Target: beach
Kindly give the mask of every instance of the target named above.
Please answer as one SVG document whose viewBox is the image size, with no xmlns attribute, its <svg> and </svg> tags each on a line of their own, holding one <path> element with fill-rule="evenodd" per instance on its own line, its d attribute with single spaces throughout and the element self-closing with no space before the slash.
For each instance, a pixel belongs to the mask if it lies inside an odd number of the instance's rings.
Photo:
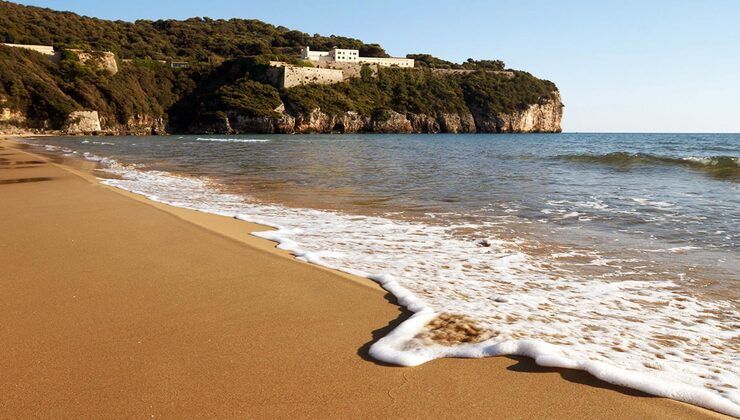
<svg viewBox="0 0 740 420">
<path fill-rule="evenodd" d="M 59 163 L 25 151 L 11 139 L 0 140 L 0 279 L 0 342 L 4 343 L 0 358 L 0 416 L 5 417 L 378 417 L 470 417 L 681 418 L 720 417 L 711 411 L 602 382 L 581 371 L 538 367 L 528 358 L 439 359 L 413 368 L 391 367 L 373 360 L 366 354 L 371 344 L 408 316 L 375 282 L 295 260 L 289 253 L 275 249 L 275 244 L 248 234 L 267 228 L 230 218 L 172 207 L 100 184 L 85 163 L 76 159 Z"/>
</svg>

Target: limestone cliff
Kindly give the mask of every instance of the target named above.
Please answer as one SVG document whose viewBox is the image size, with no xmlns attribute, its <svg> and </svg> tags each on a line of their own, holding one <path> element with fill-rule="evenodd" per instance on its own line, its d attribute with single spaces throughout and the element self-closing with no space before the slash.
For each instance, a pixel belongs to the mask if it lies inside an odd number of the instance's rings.
<svg viewBox="0 0 740 420">
<path fill-rule="evenodd" d="M 70 113 L 64 128 L 63 131 L 71 135 L 88 134 L 97 133 L 102 130 L 99 116 L 97 111 L 75 111 Z"/>
<path fill-rule="evenodd" d="M 517 110 L 511 113 L 506 114 L 488 115 L 484 113 L 473 112 L 473 116 L 477 130 L 481 132 L 519 133 L 534 132 L 546 132 L 553 133 L 561 131 L 561 123 L 564 107 L 562 103 L 558 92 L 552 92 L 552 98 L 541 103 L 529 105 L 525 110 Z"/>
<path fill-rule="evenodd" d="M 435 116 L 411 113 L 400 113 L 390 110 L 378 110 L 370 116 L 363 116 L 353 111 L 348 111 L 338 114 L 329 114 L 318 108 L 308 112 L 291 111 L 291 106 L 282 105 L 276 109 L 276 116 L 270 117 L 261 116 L 257 117 L 245 115 L 235 111 L 227 112 L 219 118 L 206 124 L 196 123 L 185 130 L 192 133 L 215 133 L 228 134 L 251 133 L 283 133 L 296 134 L 319 133 L 522 133 L 529 132 L 556 133 L 561 131 L 561 121 L 563 113 L 563 105 L 557 92 L 553 92 L 550 99 L 529 106 L 525 109 L 515 111 L 511 113 L 490 115 L 474 111 L 455 114 L 443 114 Z"/>
<path fill-rule="evenodd" d="M 476 112 L 431 116 L 426 114 L 400 113 L 390 110 L 378 110 L 370 116 L 363 116 L 353 111 L 331 115 L 317 108 L 309 112 L 291 112 L 282 104 L 276 111 L 275 116 L 248 116 L 235 111 L 228 111 L 218 118 L 207 123 L 197 122 L 184 131 L 192 133 L 236 134 L 245 133 L 280 133 L 293 134 L 326 133 L 521 133 L 531 132 L 554 133 L 562 131 L 560 125 L 564 108 L 556 91 L 550 99 L 511 113 L 490 115 Z M 136 114 L 123 123 L 98 115 L 98 111 L 73 111 L 60 133 L 71 135 L 100 134 L 105 135 L 160 135 L 175 131 L 167 128 L 164 116 Z M 0 133 L 55 132 L 41 127 L 29 128 L 26 123 L 26 116 L 20 112 L 0 107 Z"/>
<path fill-rule="evenodd" d="M 79 61 L 84 64 L 90 65 L 97 69 L 106 71 L 113 75 L 114 75 L 119 71 L 117 61 L 114 53 L 107 51 L 86 51 L 78 49 L 71 49 L 67 50 L 76 54 Z"/>
</svg>

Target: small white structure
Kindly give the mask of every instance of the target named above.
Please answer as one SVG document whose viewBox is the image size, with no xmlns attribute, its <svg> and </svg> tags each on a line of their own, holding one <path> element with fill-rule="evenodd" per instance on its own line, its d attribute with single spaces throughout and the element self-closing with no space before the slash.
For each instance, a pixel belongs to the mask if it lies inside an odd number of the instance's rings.
<svg viewBox="0 0 740 420">
<path fill-rule="evenodd" d="M 386 67 L 397 66 L 397 67 L 414 68 L 414 59 L 390 57 L 391 58 L 371 57 L 360 57 L 359 50 L 334 48 L 329 51 L 311 51 L 309 46 L 307 46 L 301 49 L 301 59 L 320 62 L 338 62 L 362 64 L 374 64 Z"/>
<path fill-rule="evenodd" d="M 16 44 L 5 43 L 1 44 L 9 47 L 26 49 L 38 52 L 39 53 L 52 56 L 55 54 L 54 47 L 52 46 L 39 45 L 21 44 Z"/>
</svg>

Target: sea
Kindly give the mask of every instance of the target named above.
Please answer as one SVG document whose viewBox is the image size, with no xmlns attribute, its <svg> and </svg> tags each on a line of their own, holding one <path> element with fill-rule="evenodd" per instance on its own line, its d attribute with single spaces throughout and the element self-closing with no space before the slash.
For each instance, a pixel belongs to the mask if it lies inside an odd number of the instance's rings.
<svg viewBox="0 0 740 420">
<path fill-rule="evenodd" d="M 441 357 L 529 356 L 540 365 L 584 370 L 607 382 L 740 416 L 740 134 L 562 134 L 378 135 L 206 135 L 135 137 L 38 137 L 24 140 L 32 149 L 62 159 L 83 159 L 96 165 L 95 173 L 103 183 L 173 205 L 259 223 L 273 228 L 254 234 L 272 241 L 302 260 L 371 279 L 389 291 L 413 315 L 371 346 L 370 355 L 383 362 L 411 367 Z"/>
</svg>

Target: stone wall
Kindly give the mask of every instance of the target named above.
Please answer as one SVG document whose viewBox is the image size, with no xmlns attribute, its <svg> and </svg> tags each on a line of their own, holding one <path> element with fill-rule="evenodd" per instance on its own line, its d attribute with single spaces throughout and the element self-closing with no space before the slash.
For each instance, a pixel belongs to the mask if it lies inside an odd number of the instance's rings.
<svg viewBox="0 0 740 420">
<path fill-rule="evenodd" d="M 392 57 L 385 58 L 383 57 L 359 57 L 358 62 L 361 63 L 374 65 L 378 65 L 386 67 L 395 67 L 410 68 L 414 68 L 414 61 L 415 60 L 411 59 Z"/>
<path fill-rule="evenodd" d="M 359 78 L 361 74 L 361 69 L 363 66 L 363 64 L 344 62 L 331 62 L 324 61 L 320 62 L 311 62 L 315 67 L 328 69 L 341 70 L 345 81 L 351 78 Z M 371 70 L 374 78 L 377 74 L 377 65 L 367 65 Z"/>
<path fill-rule="evenodd" d="M 273 84 L 282 89 L 301 85 L 314 84 L 332 84 L 344 81 L 344 76 L 341 70 L 330 69 L 310 67 L 300 67 L 289 65 L 283 65 L 280 67 L 274 64 L 272 68 L 268 72 L 268 77 Z"/>
<path fill-rule="evenodd" d="M 9 47 L 20 48 L 35 51 L 42 54 L 52 56 L 55 54 L 54 47 L 52 46 L 39 45 L 21 44 L 16 44 L 5 43 L 1 44 Z"/>
</svg>

